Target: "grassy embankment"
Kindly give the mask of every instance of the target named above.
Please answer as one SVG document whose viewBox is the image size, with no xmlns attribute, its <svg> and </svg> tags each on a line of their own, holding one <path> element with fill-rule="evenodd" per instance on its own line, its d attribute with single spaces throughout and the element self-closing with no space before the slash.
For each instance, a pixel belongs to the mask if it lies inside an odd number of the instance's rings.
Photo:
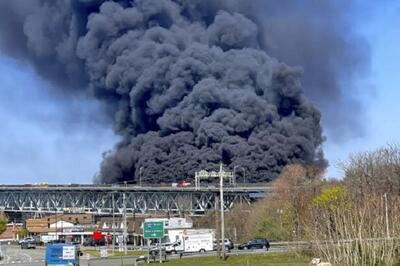
<svg viewBox="0 0 400 266">
<path fill-rule="evenodd" d="M 311 259 L 307 256 L 294 254 L 282 253 L 274 254 L 245 255 L 233 255 L 229 257 L 226 261 L 222 261 L 215 256 L 209 257 L 201 257 L 180 259 L 174 260 L 170 260 L 162 264 L 166 266 L 208 266 L 212 265 L 213 266 L 285 266 L 308 266 Z"/>
<path fill-rule="evenodd" d="M 127 256 L 137 256 L 146 255 L 147 253 L 147 251 L 134 250 L 128 250 L 126 257 Z M 100 257 L 100 251 L 98 250 L 82 250 L 82 251 L 84 255 L 89 254 L 92 258 L 95 257 L 95 258 Z M 108 252 L 108 256 L 111 257 L 116 257 L 125 256 L 125 253 L 123 252 L 115 251 L 113 255 L 113 252 L 109 250 Z"/>
</svg>

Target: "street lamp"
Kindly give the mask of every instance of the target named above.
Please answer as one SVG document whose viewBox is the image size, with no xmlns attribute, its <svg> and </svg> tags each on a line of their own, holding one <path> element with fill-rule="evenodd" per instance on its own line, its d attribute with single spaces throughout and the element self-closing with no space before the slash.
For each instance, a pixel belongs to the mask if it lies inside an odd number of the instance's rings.
<svg viewBox="0 0 400 266">
<path fill-rule="evenodd" d="M 139 172 L 139 185 L 142 186 L 142 171 L 143 167 L 140 167 Z"/>
</svg>

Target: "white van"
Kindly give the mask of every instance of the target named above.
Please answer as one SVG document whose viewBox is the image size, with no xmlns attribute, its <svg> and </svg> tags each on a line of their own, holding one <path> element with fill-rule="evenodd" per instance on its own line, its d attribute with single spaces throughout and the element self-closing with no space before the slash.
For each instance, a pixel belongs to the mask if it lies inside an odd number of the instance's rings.
<svg viewBox="0 0 400 266">
<path fill-rule="evenodd" d="M 171 243 L 165 244 L 166 251 L 167 253 L 190 252 L 201 252 L 212 251 L 214 247 L 215 231 L 212 229 L 184 229 L 182 230 L 168 230 L 168 236 Z"/>
</svg>

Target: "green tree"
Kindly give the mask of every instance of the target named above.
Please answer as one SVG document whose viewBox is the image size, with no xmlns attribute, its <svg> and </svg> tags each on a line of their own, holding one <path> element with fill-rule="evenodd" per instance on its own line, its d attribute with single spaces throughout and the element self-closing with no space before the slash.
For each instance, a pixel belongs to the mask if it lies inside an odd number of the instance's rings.
<svg viewBox="0 0 400 266">
<path fill-rule="evenodd" d="M 20 239 L 23 238 L 27 237 L 29 234 L 29 233 L 28 229 L 24 228 L 20 228 L 18 231 L 18 235 Z"/>
<path fill-rule="evenodd" d="M 339 185 L 323 190 L 321 194 L 316 197 L 312 199 L 312 205 L 315 207 L 323 208 L 329 210 L 335 210 L 341 207 L 347 207 L 344 205 L 349 205 L 349 202 L 347 200 L 347 195 L 344 187 Z"/>
<path fill-rule="evenodd" d="M 0 235 L 5 231 L 7 227 L 7 223 L 5 219 L 0 219 Z"/>
</svg>

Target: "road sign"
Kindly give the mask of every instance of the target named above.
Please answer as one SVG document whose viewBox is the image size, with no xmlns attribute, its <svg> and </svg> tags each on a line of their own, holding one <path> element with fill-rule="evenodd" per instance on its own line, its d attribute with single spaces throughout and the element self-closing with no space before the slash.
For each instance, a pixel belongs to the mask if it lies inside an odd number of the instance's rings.
<svg viewBox="0 0 400 266">
<path fill-rule="evenodd" d="M 75 246 L 64 246 L 62 250 L 62 259 L 65 260 L 74 260 L 75 258 L 76 253 L 75 248 Z"/>
<path fill-rule="evenodd" d="M 79 265 L 79 258 L 78 251 L 74 245 L 62 244 L 49 244 L 46 248 L 45 263 L 46 265 L 51 266 L 61 266 L 59 265 L 66 266 L 72 266 Z"/>
<path fill-rule="evenodd" d="M 144 222 L 143 227 L 143 236 L 145 239 L 154 238 L 158 238 L 160 239 L 164 237 L 164 222 L 162 221 L 158 221 L 156 222 Z"/>
</svg>

